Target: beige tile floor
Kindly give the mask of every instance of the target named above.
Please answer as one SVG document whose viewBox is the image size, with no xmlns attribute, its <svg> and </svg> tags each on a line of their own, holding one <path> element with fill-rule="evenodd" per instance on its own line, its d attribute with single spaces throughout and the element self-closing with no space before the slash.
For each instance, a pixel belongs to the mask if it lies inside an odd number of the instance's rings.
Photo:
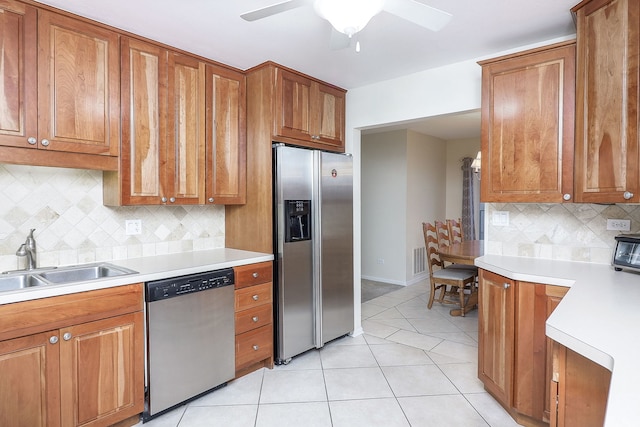
<svg viewBox="0 0 640 427">
<path fill-rule="evenodd" d="M 477 310 L 462 318 L 454 318 L 448 315 L 449 306 L 435 306 L 427 311 L 428 282 L 421 282 L 362 303 L 363 336 L 345 337 L 330 343 L 320 350 L 313 350 L 294 358 L 288 365 L 276 366 L 273 370 L 263 369 L 231 382 L 227 386 L 144 424 L 149 427 L 192 427 L 209 426 L 232 427 L 315 427 L 393 427 L 397 426 L 472 427 L 511 427 L 517 425 L 491 396 L 486 393 L 477 377 Z"/>
</svg>

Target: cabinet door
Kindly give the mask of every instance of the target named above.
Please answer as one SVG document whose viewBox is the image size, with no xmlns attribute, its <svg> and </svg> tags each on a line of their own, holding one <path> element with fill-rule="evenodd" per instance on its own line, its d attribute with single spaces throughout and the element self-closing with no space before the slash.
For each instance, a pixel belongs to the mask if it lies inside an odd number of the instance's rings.
<svg viewBox="0 0 640 427">
<path fill-rule="evenodd" d="M 512 407 L 512 391 L 514 356 L 514 302 L 515 282 L 491 272 L 480 270 L 478 316 L 479 314 L 479 349 L 478 374 L 486 389 L 506 407 Z"/>
<path fill-rule="evenodd" d="M 318 111 L 312 118 L 315 121 L 312 126 L 313 133 L 317 136 L 317 142 L 334 146 L 344 151 L 344 134 L 345 100 L 345 96 L 344 92 L 326 85 L 317 84 L 317 93 L 314 97 L 316 105 L 312 110 Z"/>
<path fill-rule="evenodd" d="M 66 426 L 95 425 L 108 425 L 142 412 L 144 396 L 144 345 L 143 316 L 142 311 L 79 325 L 60 330 L 60 371 L 62 424 Z"/>
<path fill-rule="evenodd" d="M 167 81 L 167 51 L 156 46 L 127 38 L 123 38 L 121 50 L 122 76 L 122 150 L 121 155 L 122 205 L 147 204 L 162 204 L 162 197 L 167 197 L 161 172 L 167 167 L 166 137 L 167 97 L 166 87 Z"/>
<path fill-rule="evenodd" d="M 481 199 L 485 202 L 560 202 L 573 199 L 574 100 L 575 88 L 575 44 L 572 42 L 527 52 L 497 60 L 483 62 L 482 81 L 482 164 Z"/>
<path fill-rule="evenodd" d="M 207 203 L 226 204 L 244 204 L 246 200 L 246 82 L 244 74 L 207 64 L 206 73 L 206 176 L 206 195 Z"/>
<path fill-rule="evenodd" d="M 33 142 L 37 141 L 37 43 L 36 37 L 37 13 L 34 7 L 11 0 L 0 0 L 0 40 L 2 40 L 2 49 L 0 49 L 0 61 L 2 65 L 0 69 L 0 145 L 23 147 L 37 147 L 27 142 L 30 137 Z"/>
<path fill-rule="evenodd" d="M 551 400 L 552 410 L 550 425 L 554 427 L 602 427 L 604 423 L 609 388 L 611 380 L 611 372 L 601 366 L 579 354 L 556 342 L 553 342 L 553 380 L 550 388 L 553 392 Z"/>
<path fill-rule="evenodd" d="M 516 296 L 516 333 L 514 375 L 514 390 L 513 405 L 517 412 L 528 416 L 539 421 L 549 422 L 549 384 L 552 373 L 552 363 L 551 340 L 546 337 L 545 326 L 547 319 L 555 309 L 569 288 L 524 282 L 518 282 Z"/>
<path fill-rule="evenodd" d="M 39 52 L 38 67 L 39 82 L 38 87 L 38 147 L 52 150 L 118 156 L 120 144 L 120 126 L 119 37 L 117 33 L 67 17 L 41 10 L 38 19 Z"/>
<path fill-rule="evenodd" d="M 205 116 L 204 109 L 205 103 L 204 76 L 205 64 L 194 58 L 170 52 L 168 69 L 167 166 L 164 172 L 166 176 L 165 196 L 169 198 L 169 203 L 184 204 L 204 204 L 205 162 Z"/>
<path fill-rule="evenodd" d="M 303 141 L 314 141 L 312 133 L 312 99 L 311 101 L 313 80 L 278 68 L 277 74 L 276 109 L 275 128 L 274 133 L 280 136 L 297 139 Z"/>
<path fill-rule="evenodd" d="M 636 0 L 596 0 L 582 3 L 577 11 L 577 66 L 575 179 L 576 201 L 594 203 L 640 202 L 639 173 L 639 135 L 638 131 L 639 113 L 639 67 L 638 60 L 640 53 L 640 3 Z"/>
<path fill-rule="evenodd" d="M 45 427 L 60 426 L 59 387 L 59 344 L 48 342 L 51 337 L 58 338 L 58 331 L 46 333 L 42 333 L 0 342 L 0 425 L 5 426 L 28 427 Z"/>
</svg>

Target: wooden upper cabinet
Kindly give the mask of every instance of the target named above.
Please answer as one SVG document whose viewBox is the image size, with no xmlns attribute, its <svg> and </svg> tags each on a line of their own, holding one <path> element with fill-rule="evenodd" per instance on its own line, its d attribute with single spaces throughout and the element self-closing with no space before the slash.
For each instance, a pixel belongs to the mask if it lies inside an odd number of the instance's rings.
<svg viewBox="0 0 640 427">
<path fill-rule="evenodd" d="M 26 164 L 116 170 L 120 143 L 119 35 L 115 32 L 26 4 L 11 0 L 0 0 L 0 39 L 2 43 L 0 54 L 0 156 L 5 163 Z"/>
<path fill-rule="evenodd" d="M 282 141 L 316 148 L 321 148 L 344 152 L 345 100 L 345 91 L 279 67 L 276 71 L 276 109 L 274 135 L 282 138 Z"/>
<path fill-rule="evenodd" d="M 485 270 L 480 270 L 479 286 L 478 317 L 479 336 L 478 377 L 484 384 L 486 389 L 507 408 L 512 407 L 513 393 L 514 352 L 515 328 L 515 285 L 514 281 Z"/>
<path fill-rule="evenodd" d="M 206 203 L 225 204 L 245 204 L 246 198 L 246 79 L 243 73 L 208 64 L 205 71 L 206 90 Z"/>
<path fill-rule="evenodd" d="M 167 75 L 168 53 L 165 49 L 129 38 L 122 38 L 121 56 L 122 78 L 122 147 L 120 159 L 121 168 L 119 173 L 105 173 L 105 204 L 119 205 L 146 204 L 159 204 L 166 191 L 161 173 L 167 166 L 167 154 L 166 145 Z"/>
<path fill-rule="evenodd" d="M 11 0 L 0 0 L 0 38 L 2 45 L 0 52 L 0 62 L 4 65 L 0 69 L 0 145 L 20 147 L 34 147 L 37 140 L 37 26 L 37 11 L 35 7 Z M 32 138 L 33 145 L 28 143 L 28 138 Z"/>
<path fill-rule="evenodd" d="M 639 145 L 639 103 L 640 3 L 636 0 L 591 0 L 582 2 L 572 9 L 577 18 L 577 74 L 575 176 L 576 200 L 581 202 L 600 203 L 640 202 Z"/>
<path fill-rule="evenodd" d="M 115 32 L 64 16 L 40 10 L 38 17 L 39 58 L 38 110 L 38 146 L 51 150 L 96 154 L 118 155 L 120 138 L 119 35 Z"/>
<path fill-rule="evenodd" d="M 481 200 L 485 202 L 533 202 L 543 203 L 572 201 L 573 197 L 574 104 L 575 88 L 575 42 L 564 42 L 482 62 L 482 120 L 481 129 L 482 159 Z"/>
<path fill-rule="evenodd" d="M 169 199 L 169 203 L 184 204 L 204 204 L 205 167 L 205 64 L 194 58 L 170 52 L 169 56 L 168 71 L 167 147 L 167 166 L 165 172 L 165 196 Z"/>
</svg>

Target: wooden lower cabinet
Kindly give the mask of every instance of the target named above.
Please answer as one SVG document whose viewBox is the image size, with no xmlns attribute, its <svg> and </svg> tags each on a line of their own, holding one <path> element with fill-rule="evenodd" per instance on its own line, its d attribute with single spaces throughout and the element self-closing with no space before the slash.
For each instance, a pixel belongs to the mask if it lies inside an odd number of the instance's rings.
<svg viewBox="0 0 640 427">
<path fill-rule="evenodd" d="M 234 267 L 235 281 L 235 319 L 236 337 L 235 341 L 236 363 L 236 378 L 263 367 L 273 368 L 273 344 L 274 340 L 273 325 L 273 317 L 272 262 L 266 262 L 244 266 Z"/>
<path fill-rule="evenodd" d="M 116 288 L 69 295 L 0 306 L 0 314 L 6 322 L 0 332 L 3 337 L 11 336 L 13 330 L 18 336 L 0 340 L 0 425 L 33 427 L 133 425 L 137 423 L 144 404 L 144 326 L 142 307 L 142 284 L 130 285 L 135 293 L 128 298 L 139 300 L 133 313 L 119 313 L 127 310 L 128 303 L 118 302 L 121 291 Z M 34 332 L 22 336 L 18 328 L 7 329 L 18 324 L 24 325 L 19 318 L 26 311 L 33 317 L 41 317 L 42 321 L 35 319 L 28 328 Z M 42 331 L 47 318 L 59 325 L 58 329 Z M 85 311 L 84 301 L 98 312 Z M 98 320 L 87 321 L 79 320 L 99 317 L 106 316 Z M 101 301 L 101 305 L 96 307 L 96 301 Z M 58 314 L 62 308 L 66 314 Z"/>
<path fill-rule="evenodd" d="M 551 412 L 550 427 L 602 427 L 604 423 L 606 405 L 611 378 L 611 372 L 598 364 L 556 342 L 553 342 L 553 374 L 549 388 L 551 392 L 550 401 Z"/>
<path fill-rule="evenodd" d="M 519 281 L 515 281 L 485 270 L 480 270 L 479 299 L 479 357 L 478 374 L 486 389 L 511 415 L 519 424 L 527 426 L 539 426 L 548 425 L 550 418 L 550 392 L 549 385 L 552 375 L 552 341 L 546 337 L 545 322 L 570 288 Z"/>
</svg>

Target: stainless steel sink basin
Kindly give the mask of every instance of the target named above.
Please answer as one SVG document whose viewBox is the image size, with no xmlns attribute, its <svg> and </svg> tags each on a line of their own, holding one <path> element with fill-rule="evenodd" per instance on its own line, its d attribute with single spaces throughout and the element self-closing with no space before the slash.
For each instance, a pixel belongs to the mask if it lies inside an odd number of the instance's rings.
<svg viewBox="0 0 640 427">
<path fill-rule="evenodd" d="M 36 275 L 20 273 L 16 274 L 9 274 L 11 275 L 0 276 L 0 291 L 18 290 L 35 286 L 45 285 L 48 284 Z"/>
<path fill-rule="evenodd" d="M 45 270 L 15 271 L 0 275 L 0 292 L 5 291 L 19 290 L 26 288 L 56 284 L 65 284 L 133 274 L 138 272 L 129 269 L 108 263 L 95 263 L 91 264 L 47 269 Z"/>
<path fill-rule="evenodd" d="M 48 282 L 59 284 L 93 280 L 110 277 L 113 277 L 137 273 L 137 272 L 126 268 L 107 263 L 99 263 L 86 265 L 60 268 L 39 273 L 39 276 Z"/>
</svg>

